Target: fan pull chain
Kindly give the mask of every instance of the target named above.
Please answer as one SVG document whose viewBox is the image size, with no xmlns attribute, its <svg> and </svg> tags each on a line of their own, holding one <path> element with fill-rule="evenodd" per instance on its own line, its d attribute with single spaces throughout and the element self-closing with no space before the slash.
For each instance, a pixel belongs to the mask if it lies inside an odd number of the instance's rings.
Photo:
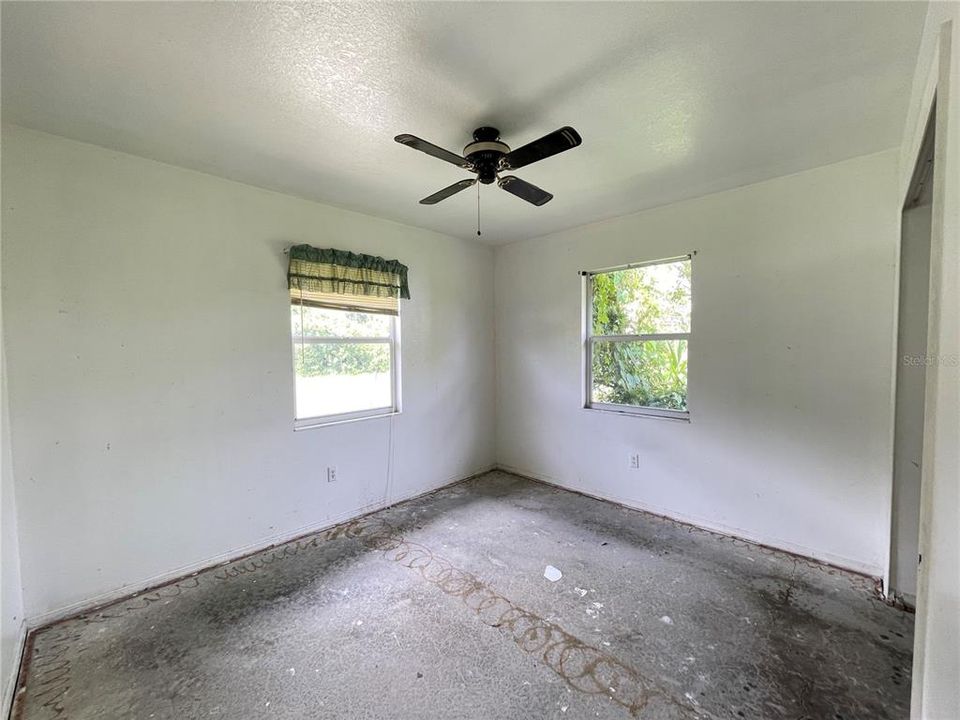
<svg viewBox="0 0 960 720">
<path fill-rule="evenodd" d="M 481 236 L 480 223 L 480 184 L 478 181 L 477 184 L 477 237 Z"/>
</svg>

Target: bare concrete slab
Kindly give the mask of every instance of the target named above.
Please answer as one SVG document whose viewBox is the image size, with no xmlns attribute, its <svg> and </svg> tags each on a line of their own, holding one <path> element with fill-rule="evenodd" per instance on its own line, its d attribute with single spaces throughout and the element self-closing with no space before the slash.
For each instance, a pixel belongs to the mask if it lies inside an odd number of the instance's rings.
<svg viewBox="0 0 960 720">
<path fill-rule="evenodd" d="M 495 472 L 45 629 L 34 636 L 15 716 L 19 720 L 310 718 L 392 719 L 433 718 L 810 718 L 836 720 L 908 716 L 913 617 L 879 602 L 868 579 L 506 474 Z M 548 564 L 563 575 L 554 583 L 543 576 Z"/>
</svg>

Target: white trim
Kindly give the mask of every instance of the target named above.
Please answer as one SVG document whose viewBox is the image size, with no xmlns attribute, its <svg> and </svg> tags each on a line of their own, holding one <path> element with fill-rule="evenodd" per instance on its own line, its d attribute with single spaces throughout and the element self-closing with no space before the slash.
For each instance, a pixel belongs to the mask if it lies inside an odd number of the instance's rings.
<svg viewBox="0 0 960 720">
<path fill-rule="evenodd" d="M 18 685 L 20 673 L 22 667 L 28 629 L 26 620 L 21 619 L 18 629 L 18 634 L 10 677 L 2 678 L 2 699 L 0 699 L 0 717 L 7 718 L 11 715 Z"/>
<path fill-rule="evenodd" d="M 294 430 L 295 432 L 356 422 L 366 420 L 391 417 L 401 413 L 397 410 L 388 407 L 383 408 L 311 418 L 295 419 Z"/>
<path fill-rule="evenodd" d="M 887 599 L 892 600 L 903 595 L 893 586 L 892 573 L 893 558 L 898 548 L 894 547 L 894 503 L 896 478 L 897 404 L 900 358 L 900 293 L 902 269 L 901 264 L 903 240 L 903 220 L 905 213 L 917 207 L 911 198 L 914 194 L 914 182 L 918 175 L 917 171 L 921 163 L 925 162 L 927 133 L 935 136 L 936 114 L 935 93 L 922 123 L 923 135 L 917 149 L 917 155 L 913 160 L 913 168 L 909 175 L 910 179 L 898 214 L 898 231 L 896 239 L 892 300 L 892 312 L 891 363 L 892 371 L 889 386 L 889 416 L 888 443 L 889 482 L 885 484 L 884 508 L 887 531 L 886 554 L 883 564 L 884 570 L 882 577 L 884 592 Z M 913 596 L 910 607 L 915 607 L 915 596 Z M 933 183 L 933 176 L 931 172 L 928 182 Z M 931 241 L 932 245 L 932 228 L 931 224 Z"/>
<path fill-rule="evenodd" d="M 302 344 L 366 344 L 391 343 L 392 337 L 336 337 L 306 336 L 293 341 L 293 345 Z"/>
<path fill-rule="evenodd" d="M 581 376 L 583 380 L 581 406 L 585 408 L 590 406 L 592 393 L 592 375 L 591 336 L 593 311 L 592 310 L 592 292 L 591 277 L 586 273 L 581 273 L 582 313 L 581 344 L 582 371 Z"/>
<path fill-rule="evenodd" d="M 957 687 L 957 646 L 960 629 L 957 612 L 956 520 L 958 463 L 956 438 L 959 432 L 957 375 L 936 362 L 926 365 L 921 487 L 919 553 L 923 559 L 918 569 L 912 679 L 911 718 L 943 718 L 955 716 L 960 699 Z M 933 51 L 932 70 L 936 75 L 935 157 L 932 207 L 927 358 L 960 353 L 957 335 L 958 268 L 960 264 L 960 195 L 957 191 L 960 162 L 960 118 L 957 111 L 960 89 L 960 10 L 956 3 L 930 3 L 920 51 L 929 43 Z"/>
<path fill-rule="evenodd" d="M 636 334 L 612 335 L 592 335 L 587 338 L 591 343 L 596 341 L 607 342 L 641 342 L 661 340 L 685 340 L 689 341 L 691 332 L 680 332 L 678 333 L 658 333 Z"/>
<path fill-rule="evenodd" d="M 607 403 L 589 403 L 582 409 L 630 416 L 653 417 L 661 419 L 669 419 L 690 422 L 690 414 L 689 410 L 683 411 L 643 406 L 635 406 L 619 405 Z"/>
<path fill-rule="evenodd" d="M 937 97 L 937 90 L 941 80 L 941 47 L 945 34 L 945 24 L 955 12 L 952 3 L 931 3 L 927 9 L 913 73 L 909 102 L 901 135 L 898 170 L 897 204 L 901 209 L 898 215 L 902 222 L 902 210 L 909 200 L 914 174 Z M 884 574 L 884 586 L 888 596 L 894 590 L 890 586 L 893 550 L 893 482 L 896 399 L 897 340 L 899 325 L 899 262 L 902 227 L 898 236 L 894 302 L 895 308 L 892 345 L 894 356 L 893 372 L 890 382 L 889 482 L 887 486 L 887 555 Z M 919 689 L 923 671 L 919 653 L 919 645 L 915 644 L 914 650 L 912 710 L 913 716 L 919 711 Z M 920 613 L 918 613 L 916 639 L 921 635 Z M 936 145 L 934 151 L 935 163 L 943 161 L 942 155 L 938 160 Z M 934 116 L 934 133 L 941 131 Z M 931 245 L 934 230 L 931 222 Z M 918 568 L 918 589 L 920 581 Z M 944 107 L 940 113 L 948 111 Z"/>
<path fill-rule="evenodd" d="M 614 503 L 632 509 L 648 513 L 696 527 L 703 530 L 807 558 L 874 579 L 879 579 L 882 569 L 879 565 L 869 563 L 826 552 L 818 551 L 808 547 L 778 538 L 770 537 L 763 537 L 746 530 L 725 525 L 700 517 L 676 512 L 669 509 L 609 494 L 600 494 L 530 471 L 498 463 L 497 469 L 565 490 L 576 492 L 600 500 Z"/>
<path fill-rule="evenodd" d="M 399 414 L 401 411 L 401 338 L 401 321 L 399 311 L 397 315 L 393 317 L 391 324 L 391 337 L 392 341 L 390 346 L 391 354 L 391 402 L 394 414 Z"/>
<path fill-rule="evenodd" d="M 637 268 L 670 263 L 686 260 L 692 260 L 693 256 L 697 254 L 695 250 L 679 256 L 655 260 L 624 264 L 622 265 L 587 271 L 581 271 L 580 275 L 591 276 L 599 274 L 603 274 Z"/>
<path fill-rule="evenodd" d="M 386 417 L 400 413 L 400 313 L 386 316 L 390 318 L 389 335 L 374 337 L 330 337 L 302 335 L 294 336 L 291 326 L 291 367 L 293 375 L 293 386 L 294 431 L 298 431 L 342 424 L 367 419 Z M 308 344 L 389 344 L 390 352 L 390 406 L 364 409 L 350 412 L 300 418 L 296 416 L 297 402 L 297 346 Z M 372 313 L 344 308 L 327 308 L 335 311 Z"/>
<path fill-rule="evenodd" d="M 912 78 L 910 99 L 902 132 L 900 146 L 898 188 L 898 200 L 901 205 L 906 202 L 916 158 L 919 153 L 931 108 L 939 81 L 940 44 L 942 27 L 942 22 L 947 21 L 950 10 L 948 2 L 940 7 L 931 4 L 927 11 Z"/>
<path fill-rule="evenodd" d="M 687 254 L 675 257 L 624 265 L 612 268 L 590 271 L 581 271 L 582 318 L 581 337 L 582 379 L 581 408 L 590 410 L 635 416 L 677 420 L 690 422 L 689 399 L 689 364 L 687 375 L 687 409 L 682 411 L 642 406 L 631 406 L 597 402 L 593 402 L 592 395 L 593 386 L 592 369 L 593 344 L 597 342 L 643 342 L 669 340 L 683 340 L 687 342 L 688 354 L 692 335 L 692 260 L 697 251 L 692 251 Z M 691 265 L 691 299 L 690 318 L 691 330 L 686 332 L 608 335 L 593 335 L 592 280 L 593 276 L 629 269 L 683 261 L 689 261 Z"/>
<path fill-rule="evenodd" d="M 292 541 L 298 538 L 316 533 L 358 517 L 387 508 L 471 479 L 491 471 L 497 466 L 490 465 L 466 475 L 444 480 L 431 487 L 368 504 L 315 523 L 311 523 L 286 532 L 273 534 L 247 544 L 139 581 L 132 582 L 112 590 L 52 610 L 26 617 L 26 629 L 31 631 L 58 621 L 71 618 L 75 616 L 143 592 L 149 591 L 184 577 L 189 576 Z"/>
</svg>

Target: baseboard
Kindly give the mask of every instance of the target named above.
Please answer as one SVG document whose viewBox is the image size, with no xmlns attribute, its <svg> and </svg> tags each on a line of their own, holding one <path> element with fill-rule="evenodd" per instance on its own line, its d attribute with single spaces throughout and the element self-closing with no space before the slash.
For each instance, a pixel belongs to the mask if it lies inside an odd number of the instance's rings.
<svg viewBox="0 0 960 720">
<path fill-rule="evenodd" d="M 502 464 L 495 464 L 462 477 L 449 479 L 429 489 L 386 499 L 357 508 L 317 523 L 309 524 L 287 532 L 266 537 L 249 544 L 115 589 L 53 610 L 28 617 L 22 628 L 18 651 L 22 653 L 26 635 L 41 628 L 103 607 L 138 594 L 152 590 L 208 569 L 234 561 L 324 530 L 336 525 L 443 489 L 470 480 L 493 470 L 500 470 L 544 484 L 661 517 L 706 531 L 802 557 L 876 580 L 880 574 L 879 568 L 847 558 L 817 551 L 810 548 L 774 538 L 760 538 L 740 529 L 733 528 L 704 519 L 615 496 L 592 493 L 531 471 Z M 4 679 L 4 703 L 12 699 L 12 692 L 7 686 L 9 679 Z"/>
<path fill-rule="evenodd" d="M 702 518 L 688 515 L 663 508 L 612 495 L 598 494 L 565 484 L 555 479 L 526 470 L 498 463 L 497 469 L 541 483 L 633 509 L 716 534 L 737 539 L 751 544 L 797 556 L 859 575 L 867 577 L 879 584 L 882 571 L 879 567 L 841 556 L 815 550 L 811 548 L 777 538 L 759 537 L 741 529 L 731 527 Z"/>
<path fill-rule="evenodd" d="M 8 677 L 2 679 L 2 697 L 0 697 L 0 718 L 9 718 L 12 712 L 16 690 L 19 686 L 19 677 L 22 666 L 23 655 L 26 644 L 27 632 L 27 622 L 21 621 L 19 625 L 17 643 L 14 656 L 13 670 Z"/>
<path fill-rule="evenodd" d="M 448 479 L 429 489 L 377 501 L 316 523 L 308 524 L 286 532 L 265 537 L 251 543 L 157 575 L 119 587 L 114 589 L 40 614 L 29 616 L 26 621 L 27 631 L 32 632 L 52 624 L 86 613 L 174 582 L 208 569 L 231 562 L 327 529 L 334 526 L 412 499 L 424 496 L 482 475 L 496 468 L 492 465 L 466 476 Z"/>
<path fill-rule="evenodd" d="M 888 594 L 886 598 L 889 604 L 906 610 L 912 612 L 916 612 L 916 594 L 905 593 L 892 589 Z"/>
</svg>

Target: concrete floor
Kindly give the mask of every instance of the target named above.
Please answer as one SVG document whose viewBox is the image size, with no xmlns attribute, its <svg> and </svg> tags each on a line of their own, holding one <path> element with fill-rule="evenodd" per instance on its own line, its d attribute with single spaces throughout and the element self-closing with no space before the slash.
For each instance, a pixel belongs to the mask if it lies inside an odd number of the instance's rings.
<svg viewBox="0 0 960 720">
<path fill-rule="evenodd" d="M 802 718 L 838 720 L 908 717 L 913 617 L 879 602 L 864 578 L 502 473 L 495 472 L 58 625 L 35 634 L 18 720 L 120 718 L 185 720 L 196 718 L 492 719 L 497 718 Z M 543 578 L 547 563 L 563 571 L 557 583 Z"/>
</svg>

